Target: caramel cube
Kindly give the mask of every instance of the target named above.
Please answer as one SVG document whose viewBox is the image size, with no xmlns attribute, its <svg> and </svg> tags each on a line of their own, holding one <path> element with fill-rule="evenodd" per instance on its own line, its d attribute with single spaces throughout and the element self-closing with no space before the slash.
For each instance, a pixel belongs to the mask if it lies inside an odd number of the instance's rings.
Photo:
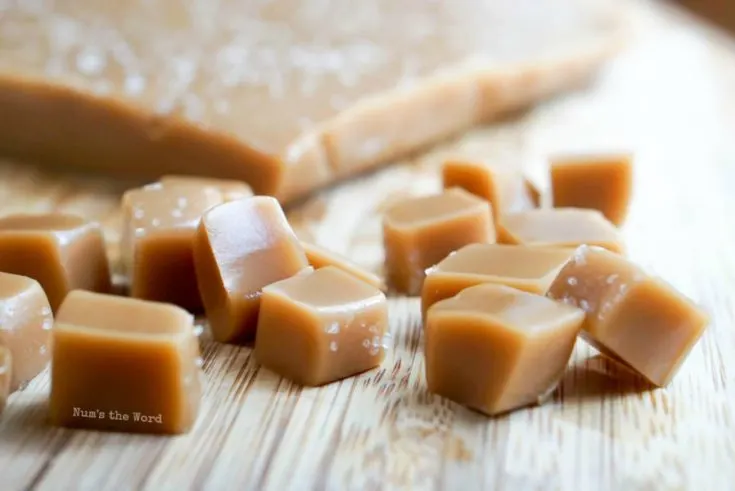
<svg viewBox="0 0 735 491">
<path fill-rule="evenodd" d="M 221 342 L 244 342 L 253 340 L 257 326 L 261 292 L 262 288 L 277 281 L 288 278 L 309 266 L 305 253 L 289 224 L 277 200 L 271 197 L 257 196 L 222 204 L 210 210 L 203 216 L 196 235 L 194 250 L 197 278 L 207 316 L 214 339 Z"/>
<path fill-rule="evenodd" d="M 123 244 L 130 283 L 130 295 L 135 298 L 176 304 L 192 312 L 202 311 L 202 302 L 197 285 L 193 254 L 194 237 L 201 217 L 205 211 L 222 202 L 222 194 L 214 188 L 191 185 L 152 185 L 128 191 L 123 198 L 125 224 Z"/>
<path fill-rule="evenodd" d="M 531 293 L 544 294 L 562 267 L 575 251 L 571 249 L 550 249 L 538 247 L 528 247 L 494 244 L 471 244 L 451 254 L 435 266 L 429 269 L 422 288 L 422 312 L 424 316 L 429 307 L 439 301 L 454 296 L 466 288 L 485 283 L 501 284 Z"/>
<path fill-rule="evenodd" d="M 53 353 L 51 371 L 50 415 L 53 423 L 62 426 L 128 432 L 155 433 L 183 433 L 188 431 L 196 420 L 201 392 L 201 360 L 192 315 L 178 307 L 166 304 L 80 291 L 73 291 L 66 299 L 59 310 L 53 329 Z"/>
<path fill-rule="evenodd" d="M 0 218 L 0 271 L 26 276 L 37 280 L 44 289 L 53 310 L 57 309 L 69 291 L 79 289 L 100 292 L 109 292 L 111 288 L 110 270 L 106 254 L 104 239 L 99 225 L 94 222 L 89 222 L 78 216 L 65 214 L 18 214 Z"/>
<path fill-rule="evenodd" d="M 574 248 L 584 244 L 598 246 L 620 254 L 624 253 L 625 249 L 619 230 L 599 212 L 595 210 L 570 208 L 560 208 L 556 209 L 538 209 L 506 215 L 498 226 L 498 242 L 517 245 Z"/>
<path fill-rule="evenodd" d="M 655 385 L 664 386 L 669 382 L 704 331 L 709 318 L 689 300 L 662 280 L 650 276 L 625 258 L 602 249 L 593 247 L 581 247 L 562 270 L 549 289 L 548 296 L 567 304 L 577 306 L 586 311 L 587 315 L 581 335 L 603 353 L 635 370 Z"/>
<path fill-rule="evenodd" d="M 633 173 L 632 159 L 631 155 L 595 155 L 557 156 L 552 158 L 550 164 L 550 174 L 554 207 L 565 207 L 586 208 L 598 210 L 611 222 L 616 225 L 621 225 L 626 218 L 632 193 Z"/>
<path fill-rule="evenodd" d="M 494 284 L 483 284 L 466 289 L 454 297 L 436 303 L 428 310 L 425 334 L 426 375 L 429 390 L 440 395 L 489 415 L 493 415 L 536 403 L 542 403 L 558 385 L 570 357 L 585 314 L 577 308 L 551 301 L 545 297 Z"/>
<path fill-rule="evenodd" d="M 315 386 L 326 384 L 374 368 L 380 364 L 384 356 L 383 340 L 388 324 L 387 304 L 385 296 L 380 290 L 336 267 L 328 266 L 312 272 L 299 275 L 267 286 L 263 290 L 255 347 L 255 358 L 264 366 L 285 377 L 304 385 Z"/>
<path fill-rule="evenodd" d="M 174 186 L 179 185 L 208 187 L 220 192 L 224 201 L 231 201 L 245 198 L 253 196 L 253 191 L 247 183 L 241 181 L 225 179 L 206 178 L 196 176 L 174 175 L 168 175 L 160 178 L 159 183 L 165 186 Z"/>
<path fill-rule="evenodd" d="M 459 188 L 453 188 L 436 195 L 410 198 L 391 207 L 383 216 L 383 235 L 385 254 L 385 262 L 388 282 L 398 292 L 413 295 L 420 293 L 426 269 L 436 264 L 452 252 L 470 243 L 484 243 L 495 242 L 495 231 L 489 203 Z"/>
<path fill-rule="evenodd" d="M 0 345 L 8 349 L 12 356 L 13 364 L 10 381 L 10 391 L 15 391 L 26 384 L 46 368 L 50 358 L 50 332 L 53 322 L 52 312 L 45 292 L 37 281 L 27 277 L 0 272 Z"/>
<path fill-rule="evenodd" d="M 383 288 L 382 280 L 376 275 L 362 268 L 347 258 L 337 253 L 314 244 L 301 241 L 301 244 L 304 250 L 309 263 L 314 269 L 320 269 L 327 266 L 334 266 L 358 278 L 379 289 Z"/>
<path fill-rule="evenodd" d="M 0 414 L 2 413 L 6 405 L 9 396 L 11 392 L 12 362 L 12 356 L 10 350 L 0 344 Z"/>
</svg>

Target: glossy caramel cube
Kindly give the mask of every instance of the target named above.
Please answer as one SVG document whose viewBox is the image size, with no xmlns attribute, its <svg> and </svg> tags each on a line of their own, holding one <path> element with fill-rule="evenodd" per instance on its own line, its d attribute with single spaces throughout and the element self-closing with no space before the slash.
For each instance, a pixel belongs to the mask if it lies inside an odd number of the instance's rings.
<svg viewBox="0 0 735 491">
<path fill-rule="evenodd" d="M 429 307 L 439 301 L 454 296 L 466 288 L 485 283 L 500 284 L 531 293 L 544 294 L 562 267 L 573 254 L 574 249 L 562 249 L 516 246 L 496 244 L 471 244 L 451 254 L 435 266 L 429 269 L 422 288 L 422 311 L 424 318 Z"/>
<path fill-rule="evenodd" d="M 14 391 L 26 384 L 45 369 L 50 359 L 50 346 L 51 336 L 50 332 L 53 322 L 52 312 L 45 292 L 37 281 L 27 277 L 0 272 L 0 344 L 9 350 L 13 359 L 12 376 L 10 383 L 10 391 Z"/>
<path fill-rule="evenodd" d="M 168 175 L 160 178 L 159 183 L 165 186 L 172 186 L 179 185 L 208 187 L 220 192 L 224 201 L 231 201 L 245 198 L 253 196 L 252 190 L 247 183 L 235 180 L 223 179 L 207 178 L 195 176 L 175 175 Z"/>
<path fill-rule="evenodd" d="M 197 285 L 193 254 L 194 237 L 202 215 L 209 209 L 222 202 L 222 194 L 215 188 L 193 185 L 163 185 L 157 184 L 127 191 L 123 197 L 124 231 L 123 246 L 130 283 L 130 295 L 135 298 L 172 303 L 193 312 L 202 311 L 202 302 Z"/>
<path fill-rule="evenodd" d="M 599 212 L 595 210 L 570 208 L 560 208 L 556 209 L 539 209 L 505 215 L 498 227 L 498 242 L 517 245 L 565 248 L 575 248 L 583 244 L 599 246 L 620 254 L 624 253 L 625 247 L 618 229 Z"/>
<path fill-rule="evenodd" d="M 588 313 L 581 334 L 603 353 L 637 371 L 655 385 L 664 386 L 669 382 L 703 333 L 708 323 L 708 317 L 687 298 L 660 279 L 649 276 L 640 268 L 623 257 L 595 247 L 581 247 L 562 270 L 549 289 L 548 296 L 567 304 L 577 306 Z"/>
<path fill-rule="evenodd" d="M 387 280 L 392 287 L 400 293 L 417 296 L 420 292 L 426 269 L 436 264 L 452 252 L 470 243 L 486 243 L 495 242 L 495 231 L 489 203 L 459 188 L 452 188 L 437 195 L 409 198 L 392 206 L 383 216 L 383 234 Z"/>
<path fill-rule="evenodd" d="M 255 336 L 262 288 L 277 281 L 288 278 L 309 266 L 305 253 L 289 224 L 277 200 L 271 197 L 258 196 L 222 204 L 210 210 L 203 216 L 196 235 L 194 250 L 197 278 L 207 316 L 214 339 L 218 341 L 239 343 L 252 340 Z"/>
<path fill-rule="evenodd" d="M 611 155 L 582 155 L 556 156 L 551 158 L 550 171 L 553 207 L 565 207 L 586 208 L 598 210 L 611 222 L 616 225 L 622 225 L 627 215 L 632 194 L 633 180 L 632 156 L 627 154 Z"/>
<path fill-rule="evenodd" d="M 201 393 L 201 360 L 192 315 L 173 305 L 79 291 L 70 294 L 60 308 L 53 329 L 53 353 L 51 371 L 50 415 L 53 424 L 71 427 L 128 432 L 155 433 L 185 433 L 192 427 L 196 419 Z"/>
<path fill-rule="evenodd" d="M 544 401 L 558 385 L 570 357 L 584 317 L 584 312 L 577 308 L 551 301 L 545 297 L 494 284 L 483 284 L 466 289 L 454 297 L 436 303 L 428 311 L 425 332 L 426 377 L 430 391 L 489 415 L 493 415 Z"/>
<path fill-rule="evenodd" d="M 11 391 L 12 363 L 12 355 L 9 349 L 1 345 L 0 346 L 0 414 L 2 413 L 5 407 Z"/>
<path fill-rule="evenodd" d="M 320 269 L 327 266 L 334 266 L 358 278 L 379 289 L 384 289 L 383 281 L 376 275 L 366 270 L 345 257 L 335 252 L 311 243 L 303 242 L 302 240 L 301 244 L 304 249 L 306 255 L 309 263 L 314 269 Z"/>
<path fill-rule="evenodd" d="M 384 358 L 383 338 L 388 327 L 387 301 L 384 294 L 376 288 L 336 267 L 329 266 L 278 282 L 264 288 L 255 346 L 255 358 L 264 366 L 285 377 L 304 385 L 319 386 L 377 367 Z"/>
<path fill-rule="evenodd" d="M 100 292 L 109 292 L 111 288 L 110 272 L 103 235 L 98 224 L 74 215 L 53 213 L 33 215 L 29 214 L 18 214 L 0 218 L 0 271 L 31 277 L 39 282 L 45 291 L 52 309 L 56 310 L 70 290 L 79 289 Z"/>
</svg>

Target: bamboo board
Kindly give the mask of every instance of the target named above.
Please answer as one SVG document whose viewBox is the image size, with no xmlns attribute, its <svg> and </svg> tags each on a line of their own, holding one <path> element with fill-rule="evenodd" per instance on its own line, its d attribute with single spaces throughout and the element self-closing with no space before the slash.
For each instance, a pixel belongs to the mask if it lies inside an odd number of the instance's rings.
<svg viewBox="0 0 735 491">
<path fill-rule="evenodd" d="M 631 257 L 696 300 L 712 315 L 712 325 L 669 388 L 649 391 L 579 342 L 564 381 L 550 403 L 491 420 L 426 392 L 419 307 L 416 298 L 390 299 L 392 346 L 381 368 L 322 388 L 302 389 L 255 365 L 249 349 L 203 342 L 207 386 L 198 422 L 191 435 L 170 438 L 53 429 L 46 424 L 47 373 L 37 378 L 24 391 L 14 394 L 0 420 L 0 490 L 28 489 L 206 489 L 522 489 L 730 489 L 735 478 L 735 369 L 735 257 L 732 253 L 735 233 L 735 45 L 685 17 L 654 5 L 636 4 L 635 39 L 630 48 L 589 89 L 558 100 L 504 123 L 476 130 L 425 155 L 333 189 L 288 212 L 299 235 L 337 250 L 379 273 L 381 264 L 380 211 L 396 197 L 439 189 L 436 166 L 447 155 L 459 153 L 481 156 L 499 163 L 525 166 L 533 177 L 542 178 L 544 156 L 557 150 L 622 148 L 636 153 L 636 184 L 632 212 L 624 230 Z M 5 162 L 0 167 L 0 204 L 2 212 L 64 210 L 102 221 L 114 258 L 119 227 L 118 200 L 127 183 L 49 173 Z"/>
</svg>

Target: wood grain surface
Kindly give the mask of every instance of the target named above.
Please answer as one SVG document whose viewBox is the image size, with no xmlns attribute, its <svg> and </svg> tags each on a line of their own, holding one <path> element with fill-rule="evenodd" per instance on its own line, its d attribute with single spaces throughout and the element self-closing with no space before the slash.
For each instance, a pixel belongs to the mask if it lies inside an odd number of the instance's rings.
<svg viewBox="0 0 735 491">
<path fill-rule="evenodd" d="M 13 396 L 0 420 L 0 490 L 33 489 L 49 490 L 320 489 L 575 490 L 732 489 L 735 471 L 735 254 L 735 44 L 685 16 L 652 4 L 636 3 L 631 48 L 608 68 L 594 86 L 497 125 L 480 128 L 425 155 L 326 192 L 288 213 L 300 235 L 347 254 L 368 268 L 381 270 L 380 211 L 396 197 L 439 189 L 436 166 L 446 155 L 477 155 L 501 165 L 524 165 L 532 176 L 542 180 L 545 155 L 556 150 L 632 149 L 636 156 L 636 183 L 632 211 L 624 230 L 631 257 L 696 300 L 713 317 L 710 328 L 669 387 L 651 391 L 580 342 L 563 383 L 550 403 L 492 420 L 426 392 L 418 299 L 390 299 L 392 346 L 381 368 L 322 388 L 308 389 L 296 386 L 253 363 L 250 349 L 212 343 L 205 336 L 203 347 L 207 384 L 198 423 L 191 434 L 174 438 L 63 430 L 47 426 L 48 375 L 44 374 Z M 0 167 L 0 202 L 2 212 L 64 210 L 100 220 L 106 228 L 113 256 L 116 252 L 119 194 L 129 183 L 54 174 L 4 162 Z"/>
</svg>

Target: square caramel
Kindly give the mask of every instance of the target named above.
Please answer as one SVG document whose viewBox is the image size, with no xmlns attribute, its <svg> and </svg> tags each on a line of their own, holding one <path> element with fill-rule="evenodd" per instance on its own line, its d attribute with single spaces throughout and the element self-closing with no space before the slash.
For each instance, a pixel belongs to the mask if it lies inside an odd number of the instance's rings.
<svg viewBox="0 0 735 491">
<path fill-rule="evenodd" d="M 2 413 L 5 407 L 11 391 L 12 365 L 12 355 L 9 349 L 4 346 L 0 345 L 0 414 Z"/>
<path fill-rule="evenodd" d="M 336 267 L 328 266 L 266 286 L 263 290 L 255 347 L 255 358 L 264 366 L 285 377 L 304 385 L 315 386 L 326 384 L 374 368 L 380 364 L 384 356 L 383 340 L 388 326 L 387 302 L 384 294 L 377 288 Z"/>
<path fill-rule="evenodd" d="M 358 278 L 379 289 L 384 289 L 382 280 L 376 275 L 354 263 L 349 259 L 333 251 L 315 244 L 302 241 L 301 244 L 304 250 L 309 263 L 314 269 L 320 269 L 327 266 L 334 266 Z"/>
<path fill-rule="evenodd" d="M 31 278 L 0 272 L 0 345 L 8 350 L 13 361 L 9 379 L 9 390 L 14 391 L 22 387 L 44 370 L 50 359 L 51 328 L 53 323 L 53 316 L 47 296 L 39 283 Z"/>
<path fill-rule="evenodd" d="M 49 214 L 17 214 L 0 218 L 0 271 L 29 277 L 38 281 L 44 289 L 53 310 L 57 309 L 69 291 L 79 289 L 101 292 L 109 292 L 111 288 L 110 272 L 103 235 L 99 224 L 74 215 L 51 213 Z"/>
<path fill-rule="evenodd" d="M 537 209 L 505 215 L 498 226 L 498 242 L 506 244 L 550 247 L 575 248 L 583 244 L 598 246 L 620 254 L 625 253 L 625 247 L 620 233 L 616 227 L 611 223 L 598 211 L 589 209 L 567 208 Z"/>
<path fill-rule="evenodd" d="M 495 242 L 495 230 L 489 203 L 459 188 L 446 189 L 442 194 L 410 198 L 396 204 L 387 210 L 383 218 L 383 237 L 385 253 L 385 264 L 388 283 L 398 292 L 413 295 L 420 294 L 426 269 L 436 264 L 452 252 L 468 244 Z"/>
<path fill-rule="evenodd" d="M 112 431 L 174 434 L 187 432 L 196 420 L 201 393 L 201 360 L 192 315 L 179 307 L 167 304 L 80 291 L 73 291 L 59 309 L 53 329 L 53 353 L 51 371 L 50 415 L 53 423 L 62 426 Z"/>
<path fill-rule="evenodd" d="M 633 369 L 657 386 L 664 386 L 669 382 L 703 333 L 708 323 L 708 316 L 683 295 L 662 280 L 648 275 L 642 269 L 625 258 L 600 248 L 582 246 L 564 267 L 549 289 L 548 296 L 561 302 L 582 308 L 587 314 L 581 335 L 603 353 Z"/>
<path fill-rule="evenodd" d="M 253 196 L 253 191 L 247 183 L 240 181 L 227 179 L 205 178 L 205 177 L 181 175 L 167 175 L 160 178 L 159 183 L 165 186 L 175 186 L 179 185 L 186 186 L 196 186 L 212 188 L 221 193 L 224 201 L 231 201 L 245 198 Z"/>
<path fill-rule="evenodd" d="M 124 220 L 123 244 L 130 284 L 130 295 L 135 298 L 172 303 L 193 312 L 202 311 L 202 302 L 197 285 L 193 254 L 194 237 L 200 220 L 205 211 L 222 202 L 222 194 L 215 188 L 184 183 L 169 185 L 154 184 L 126 192 L 122 200 Z"/>
<path fill-rule="evenodd" d="M 632 156 L 629 154 L 556 155 L 550 159 L 550 175 L 553 203 L 553 207 L 566 207 L 585 208 L 598 210 L 611 222 L 616 225 L 622 225 L 627 215 L 632 194 L 633 180 Z"/>
<path fill-rule="evenodd" d="M 278 201 L 270 197 L 256 196 L 222 204 L 208 211 L 202 218 L 195 237 L 194 252 L 197 279 L 208 320 L 214 339 L 221 342 L 243 343 L 254 339 L 257 326 L 261 292 L 262 288 L 277 281 L 291 277 L 309 266 L 304 250 L 290 226 Z"/>
<path fill-rule="evenodd" d="M 554 302 L 544 297 L 497 284 L 482 284 L 464 290 L 454 297 L 437 302 L 428 311 L 425 332 L 425 367 L 428 386 L 430 391 L 489 415 L 494 415 L 544 401 L 557 386 L 565 370 L 584 318 L 584 312 L 578 308 Z"/>
<path fill-rule="evenodd" d="M 563 249 L 515 246 L 496 244 L 470 244 L 455 252 L 427 271 L 422 290 L 422 311 L 424 318 L 429 307 L 440 300 L 452 297 L 466 288 L 485 283 L 500 284 L 531 293 L 544 294 L 562 267 L 572 256 L 574 249 Z"/>
</svg>

